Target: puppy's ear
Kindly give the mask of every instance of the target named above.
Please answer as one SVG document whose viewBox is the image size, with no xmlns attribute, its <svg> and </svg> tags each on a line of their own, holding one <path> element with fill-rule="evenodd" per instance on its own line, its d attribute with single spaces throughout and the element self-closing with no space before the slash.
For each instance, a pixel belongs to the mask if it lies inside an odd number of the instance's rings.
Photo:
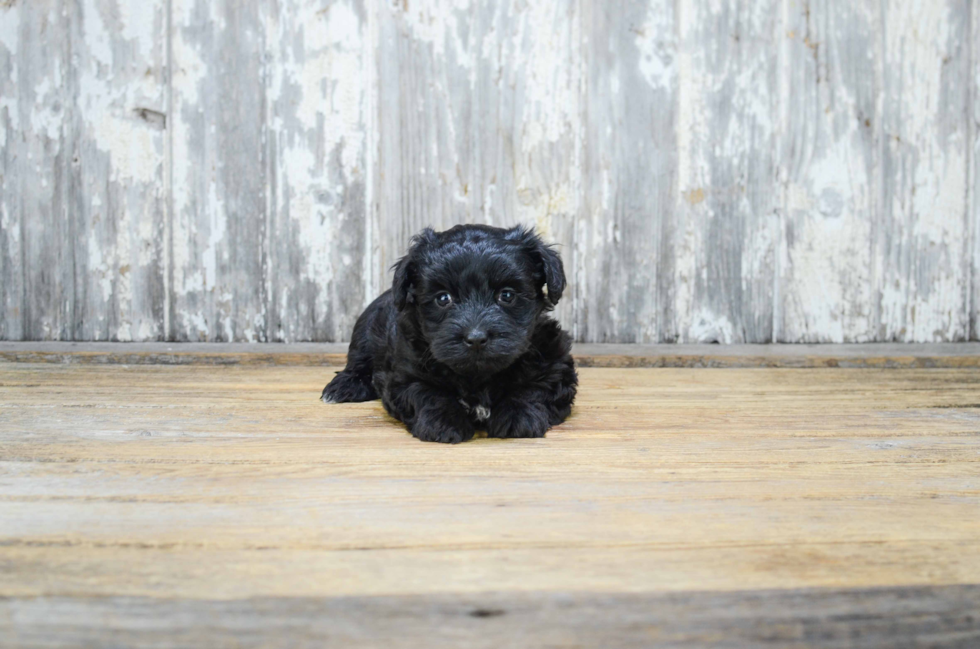
<svg viewBox="0 0 980 649">
<path fill-rule="evenodd" d="M 393 300 L 397 310 L 400 311 L 404 309 L 409 299 L 412 288 L 412 278 L 415 273 L 414 263 L 411 259 L 409 254 L 399 260 L 394 267 L 394 275 L 392 287 Z"/>
<path fill-rule="evenodd" d="M 566 279 L 561 258 L 552 246 L 545 244 L 533 229 L 522 226 L 517 226 L 508 233 L 507 238 L 520 240 L 526 250 L 534 260 L 538 271 L 542 273 L 544 282 L 547 287 L 547 300 L 552 305 L 557 304 L 561 297 L 566 286 Z"/>
<path fill-rule="evenodd" d="M 546 284 L 548 288 L 548 300 L 553 305 L 557 304 L 561 298 L 566 286 L 566 278 L 563 267 L 563 263 L 558 253 L 549 245 L 540 243 L 537 252 L 541 258 L 545 276 Z"/>
<path fill-rule="evenodd" d="M 408 303 L 414 300 L 413 290 L 417 275 L 419 254 L 424 247 L 434 242 L 437 234 L 430 228 L 426 228 L 413 237 L 407 254 L 395 264 L 392 291 L 395 306 L 397 310 L 402 311 Z"/>
</svg>

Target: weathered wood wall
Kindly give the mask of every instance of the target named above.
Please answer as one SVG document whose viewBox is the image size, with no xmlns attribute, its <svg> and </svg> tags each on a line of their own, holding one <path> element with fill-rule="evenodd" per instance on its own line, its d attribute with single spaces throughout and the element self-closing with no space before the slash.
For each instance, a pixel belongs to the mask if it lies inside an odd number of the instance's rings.
<svg viewBox="0 0 980 649">
<path fill-rule="evenodd" d="M 248 0 L 0 0 L 0 339 L 343 341 L 360 310 L 389 281 L 388 269 L 417 229 L 463 222 L 531 223 L 561 245 L 572 286 L 558 312 L 581 341 L 660 342 L 946 341 L 980 338 L 980 0 L 950 0 Z"/>
</svg>

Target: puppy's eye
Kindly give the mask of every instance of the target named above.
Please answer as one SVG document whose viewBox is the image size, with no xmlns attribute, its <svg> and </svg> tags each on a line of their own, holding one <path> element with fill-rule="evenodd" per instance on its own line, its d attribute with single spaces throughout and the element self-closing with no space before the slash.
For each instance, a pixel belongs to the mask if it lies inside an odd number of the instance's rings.
<svg viewBox="0 0 980 649">
<path fill-rule="evenodd" d="M 444 308 L 450 306 L 453 302 L 452 297 L 448 292 L 444 292 L 437 295 L 435 299 L 435 303 L 439 306 Z"/>
<path fill-rule="evenodd" d="M 514 290 L 507 288 L 501 290 L 498 294 L 497 299 L 499 303 L 504 304 L 512 304 L 516 298 L 516 293 Z"/>
</svg>

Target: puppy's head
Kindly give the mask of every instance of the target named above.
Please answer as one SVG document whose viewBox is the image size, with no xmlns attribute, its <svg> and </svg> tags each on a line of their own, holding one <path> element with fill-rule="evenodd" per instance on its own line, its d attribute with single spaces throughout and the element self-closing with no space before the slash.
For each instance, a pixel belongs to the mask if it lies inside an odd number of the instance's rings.
<svg viewBox="0 0 980 649">
<path fill-rule="evenodd" d="M 414 322 L 434 358 L 461 375 L 486 375 L 506 368 L 528 349 L 538 317 L 560 300 L 566 281 L 560 256 L 531 230 L 520 226 L 510 229 L 464 224 L 440 233 L 427 229 L 415 237 L 408 253 L 396 266 L 392 291 L 396 308 Z"/>
</svg>

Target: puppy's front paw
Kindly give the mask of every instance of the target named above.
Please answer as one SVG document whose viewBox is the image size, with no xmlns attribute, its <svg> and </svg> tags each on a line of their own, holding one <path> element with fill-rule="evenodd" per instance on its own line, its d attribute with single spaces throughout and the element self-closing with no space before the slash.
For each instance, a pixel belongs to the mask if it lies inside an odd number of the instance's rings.
<svg viewBox="0 0 980 649">
<path fill-rule="evenodd" d="M 338 373 L 323 390 L 321 396 L 321 401 L 328 404 L 350 402 L 361 402 L 376 399 L 378 396 L 371 385 L 369 377 L 361 376 L 345 370 Z"/>
<path fill-rule="evenodd" d="M 508 402 L 494 407 L 487 423 L 487 433 L 489 437 L 500 438 L 535 438 L 544 437 L 550 426 L 548 412 L 544 405 L 539 403 L 522 403 Z"/>
<path fill-rule="evenodd" d="M 467 441 L 473 437 L 475 430 L 473 425 L 462 411 L 438 412 L 433 409 L 424 410 L 411 427 L 411 433 L 417 438 L 424 441 L 455 444 Z"/>
</svg>

